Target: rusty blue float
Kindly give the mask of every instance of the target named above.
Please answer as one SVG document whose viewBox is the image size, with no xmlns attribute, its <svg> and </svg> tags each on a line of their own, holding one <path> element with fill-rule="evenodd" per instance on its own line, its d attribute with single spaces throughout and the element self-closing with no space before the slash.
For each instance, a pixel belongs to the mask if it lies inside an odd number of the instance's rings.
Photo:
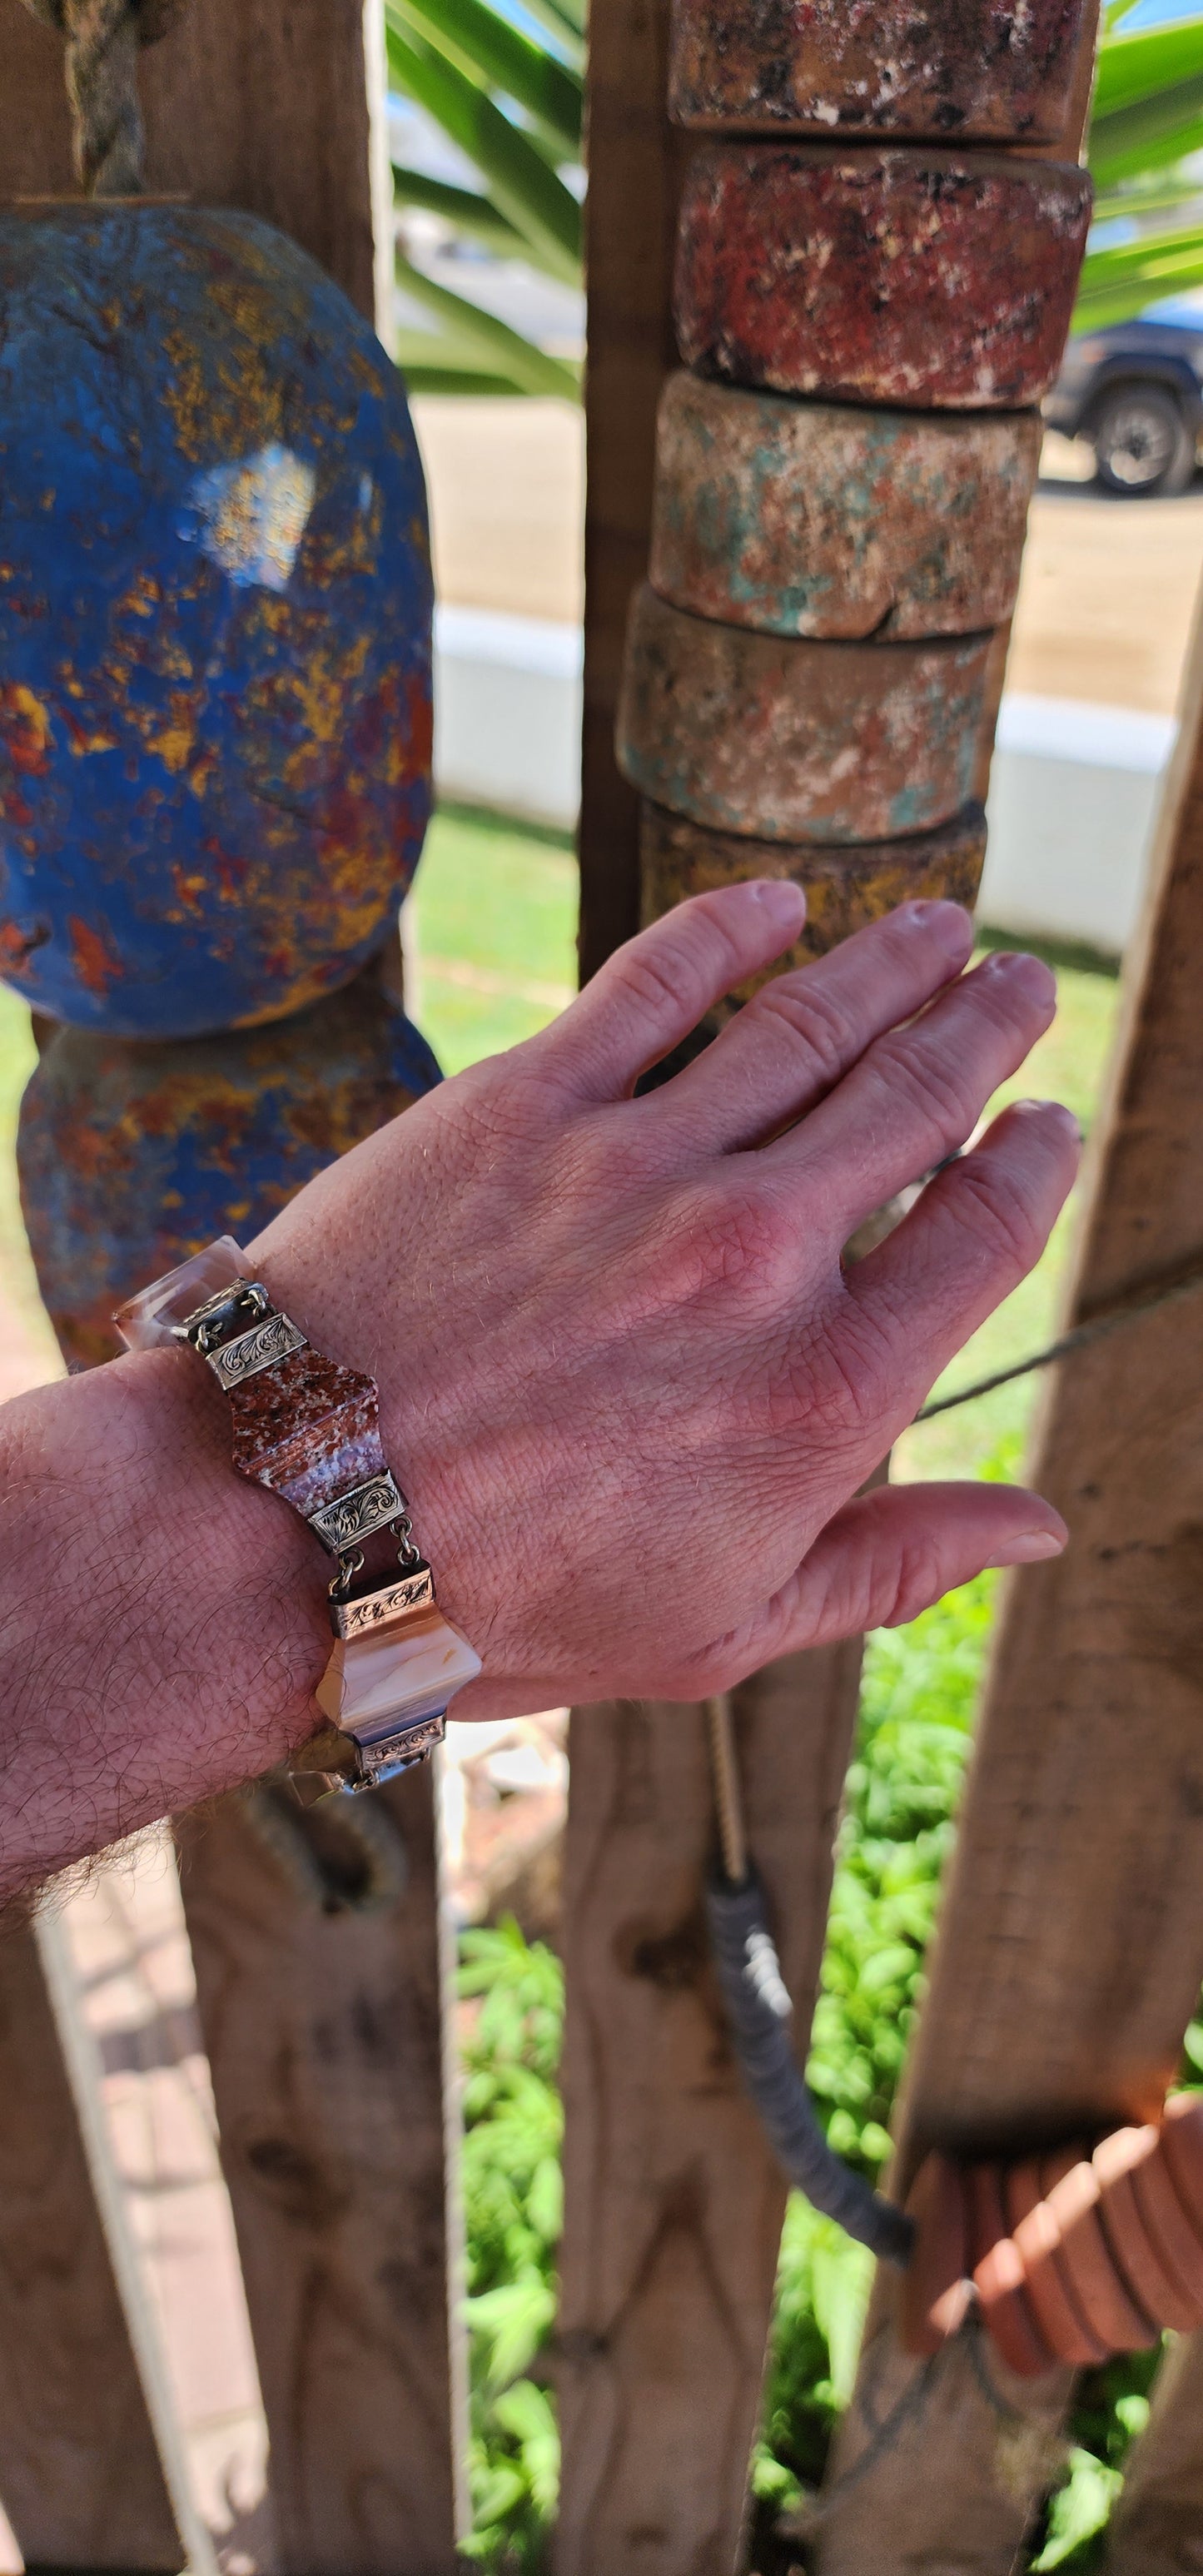
<svg viewBox="0 0 1203 2576">
<path fill-rule="evenodd" d="M 249 215 L 134 202 L 41 207 L 0 216 L 0 971 L 38 1010 L 83 1028 L 129 1038 L 184 1037 L 281 1018 L 350 980 L 387 937 L 418 857 L 429 809 L 431 582 L 423 474 L 402 384 L 373 333 L 337 287 L 292 242 Z"/>
<path fill-rule="evenodd" d="M 280 1023 L 181 1042 L 138 1043 L 63 1027 L 50 1037 L 24 1095 L 17 1143 L 22 1202 L 41 1290 L 65 1356 L 75 1366 L 113 1357 L 119 1347 L 110 1317 L 125 1296 L 227 1231 L 248 1242 L 317 1171 L 409 1105 L 438 1079 L 438 1065 L 372 964 L 350 986 Z"/>
</svg>

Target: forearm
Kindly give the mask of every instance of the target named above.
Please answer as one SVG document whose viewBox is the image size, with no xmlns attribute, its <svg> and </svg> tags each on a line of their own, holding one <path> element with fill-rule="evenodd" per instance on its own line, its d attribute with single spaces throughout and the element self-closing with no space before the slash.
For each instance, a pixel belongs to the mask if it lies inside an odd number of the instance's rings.
<svg viewBox="0 0 1203 2576">
<path fill-rule="evenodd" d="M 311 1698 L 330 1651 L 322 1553 L 311 1533 L 280 1502 L 232 1473 L 228 1410 L 191 1353 L 166 1351 L 141 1355 L 16 1400 L 0 1411 L 0 1903 L 97 1847 L 270 1768 L 320 1723 Z"/>
</svg>

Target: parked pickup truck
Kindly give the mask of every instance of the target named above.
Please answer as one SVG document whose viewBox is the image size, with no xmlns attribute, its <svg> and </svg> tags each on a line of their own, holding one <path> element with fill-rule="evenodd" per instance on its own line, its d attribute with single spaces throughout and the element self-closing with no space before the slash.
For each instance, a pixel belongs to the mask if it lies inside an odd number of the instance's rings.
<svg viewBox="0 0 1203 2576">
<path fill-rule="evenodd" d="M 1059 377 L 1044 405 L 1047 424 L 1071 438 L 1084 438 L 1093 447 L 1099 482 L 1118 495 L 1139 496 L 1182 493 L 1192 480 L 1203 423 L 1203 313 L 1180 303 L 1181 318 L 1143 317 L 1071 337 Z"/>
</svg>

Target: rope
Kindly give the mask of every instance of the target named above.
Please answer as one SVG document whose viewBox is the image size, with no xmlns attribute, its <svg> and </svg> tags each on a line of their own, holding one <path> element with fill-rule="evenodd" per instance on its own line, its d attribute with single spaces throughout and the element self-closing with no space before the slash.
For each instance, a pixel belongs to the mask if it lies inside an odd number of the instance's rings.
<svg viewBox="0 0 1203 2576">
<path fill-rule="evenodd" d="M 304 1903 L 326 1914 L 371 1914 L 395 1904 L 407 1885 L 408 1861 L 404 1841 L 390 1808 L 375 1795 L 340 1796 L 303 1809 L 290 1788 L 270 1781 L 254 1785 L 242 1795 L 243 1814 Z"/>
<path fill-rule="evenodd" d="M 706 1700 L 705 1713 L 723 1874 L 712 1879 L 705 1897 L 709 1934 L 734 2050 L 745 2086 L 783 2170 L 814 2206 L 879 2256 L 905 2265 L 913 2245 L 914 2223 L 844 2163 L 829 2144 L 795 2059 L 789 2028 L 793 2008 L 769 1926 L 762 1889 L 749 1860 L 730 1699 L 724 1695 Z"/>
<path fill-rule="evenodd" d="M 72 113 L 74 168 L 85 193 L 99 197 L 136 195 L 141 192 L 145 138 L 137 87 L 136 69 L 139 46 L 161 40 L 181 15 L 188 0 L 23 0 L 30 13 L 66 38 L 65 78 Z"/>
<path fill-rule="evenodd" d="M 749 1872 L 730 1698 L 725 1695 L 708 1699 L 704 1704 L 708 1731 L 711 1768 L 723 1869 L 728 1882 L 735 1887 L 743 1884 Z"/>
<path fill-rule="evenodd" d="M 831 2149 L 794 2056 L 789 2029 L 792 2008 L 769 1927 L 760 1883 L 750 1873 L 741 1886 L 717 1879 L 706 1891 L 706 1909 L 710 1938 L 736 2056 L 745 2085 L 780 2164 L 812 2204 L 879 2256 L 905 2265 L 915 2237 L 913 2222 L 899 2209 L 883 2199 Z"/>
<path fill-rule="evenodd" d="M 1203 1254 L 1196 1254 L 1156 1276 L 1152 1281 L 1125 1294 L 1036 1353 L 944 1397 L 928 1402 L 913 1419 L 919 1425 L 1090 1345 L 1138 1318 L 1184 1299 L 1203 1288 Z"/>
</svg>

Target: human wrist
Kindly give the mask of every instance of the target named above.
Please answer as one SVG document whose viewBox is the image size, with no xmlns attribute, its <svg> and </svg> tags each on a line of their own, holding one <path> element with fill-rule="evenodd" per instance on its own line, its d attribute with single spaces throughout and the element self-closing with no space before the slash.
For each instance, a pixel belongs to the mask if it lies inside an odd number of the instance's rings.
<svg viewBox="0 0 1203 2576">
<path fill-rule="evenodd" d="M 24 1570 L 5 1593 L 3 1771 L 10 1784 L 0 1839 L 0 1902 L 161 1817 L 228 1790 L 278 1763 L 320 1723 L 313 1696 L 327 1653 L 320 1550 L 272 1497 L 242 1488 L 231 1470 L 221 1410 L 191 1354 L 167 1351 L 139 1355 L 12 1400 L 0 1426 L 0 1563 Z"/>
<path fill-rule="evenodd" d="M 318 1347 L 296 1318 L 277 1303 L 256 1259 L 226 1235 L 135 1294 L 114 1318 L 122 1339 L 131 1350 L 176 1349 L 184 1342 L 206 1365 L 223 1398 L 231 1424 L 231 1463 L 240 1475 L 281 1498 L 317 1538 L 332 1564 L 326 1604 L 334 1642 L 315 1695 L 326 1724 L 290 1765 L 297 1793 L 307 1803 L 340 1787 L 363 1791 L 394 1779 L 441 1742 L 450 1700 L 480 1672 L 480 1658 L 439 1606 L 431 1568 L 413 1539 L 411 1518 L 381 1441 L 379 1388 L 372 1373 Z"/>
<path fill-rule="evenodd" d="M 179 1653 L 201 1687 L 195 1718 L 183 1716 L 188 1762 L 204 1767 L 206 1796 L 274 1766 L 321 1724 L 313 1697 L 329 1654 L 324 1562 L 319 1544 L 285 1504 L 232 1471 L 228 1412 L 202 1363 L 183 1348 L 136 1352 L 88 1381 L 89 1389 L 104 1382 L 127 1430 L 112 1503 L 116 1524 L 136 1515 L 165 1654 Z M 165 1659 L 163 1681 L 170 1697 L 177 1666 Z"/>
</svg>

